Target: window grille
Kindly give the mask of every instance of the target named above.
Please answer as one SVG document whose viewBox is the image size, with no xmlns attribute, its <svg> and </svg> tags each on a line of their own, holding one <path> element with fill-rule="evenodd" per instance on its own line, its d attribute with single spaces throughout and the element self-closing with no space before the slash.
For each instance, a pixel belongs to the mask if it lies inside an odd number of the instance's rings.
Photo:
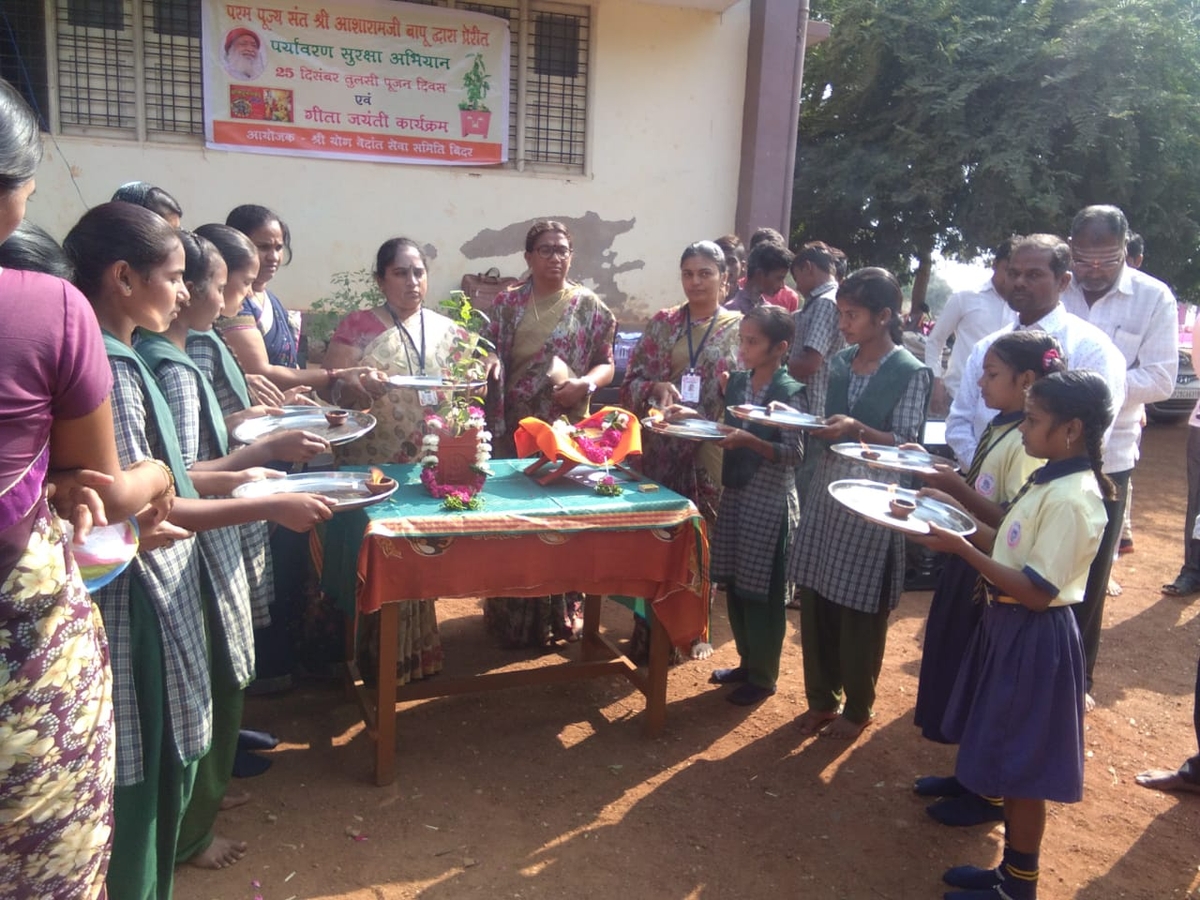
<svg viewBox="0 0 1200 900">
<path fill-rule="evenodd" d="M 62 126 L 94 126 L 132 130 L 136 128 L 136 93 L 133 37 L 129 0 L 61 0 L 57 5 L 57 48 L 59 83 L 59 121 Z"/>
<path fill-rule="evenodd" d="M 43 1 L 39 0 L 4 0 L 0 5 L 0 76 L 12 84 L 38 113 L 43 130 L 49 129 L 49 97 L 47 71 L 46 26 Z"/>
<path fill-rule="evenodd" d="M 201 62 L 201 40 L 200 6 L 198 0 L 142 0 L 145 79 L 146 128 L 149 132 L 203 135 L 203 100 Z"/>
</svg>

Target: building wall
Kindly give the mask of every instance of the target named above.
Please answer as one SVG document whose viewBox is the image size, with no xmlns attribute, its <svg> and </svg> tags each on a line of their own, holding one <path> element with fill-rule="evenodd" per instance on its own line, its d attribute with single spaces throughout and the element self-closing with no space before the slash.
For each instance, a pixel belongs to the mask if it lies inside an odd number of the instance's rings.
<svg viewBox="0 0 1200 900">
<path fill-rule="evenodd" d="M 749 14 L 746 0 L 722 14 L 618 0 L 605 0 L 594 7 L 590 175 L 569 176 L 262 156 L 207 150 L 194 144 L 140 143 L 60 135 L 48 143 L 29 217 L 61 238 L 87 206 L 105 201 L 120 183 L 140 179 L 163 186 L 185 207 L 185 226 L 221 220 L 232 206 L 250 201 L 274 208 L 291 226 L 295 258 L 271 284 L 287 305 L 302 309 L 329 292 L 330 274 L 370 267 L 380 242 L 403 233 L 431 249 L 430 298 L 438 298 L 457 287 L 462 274 L 498 266 L 505 275 L 523 273 L 523 235 L 533 219 L 563 218 L 575 232 L 576 255 L 571 273 L 603 294 L 624 324 L 637 325 L 658 309 L 681 301 L 676 262 L 685 244 L 731 231 L 734 222 Z"/>
</svg>

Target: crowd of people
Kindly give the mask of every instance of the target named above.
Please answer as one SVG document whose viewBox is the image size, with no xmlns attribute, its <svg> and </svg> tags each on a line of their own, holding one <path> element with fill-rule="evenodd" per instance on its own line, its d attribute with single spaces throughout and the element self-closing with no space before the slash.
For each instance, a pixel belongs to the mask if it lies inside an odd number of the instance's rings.
<svg viewBox="0 0 1200 900">
<path fill-rule="evenodd" d="M 430 397 L 389 384 L 390 377 L 445 375 L 479 344 L 460 324 L 427 306 L 428 261 L 420 243 L 400 236 L 380 245 L 373 272 L 384 301 L 339 322 L 322 367 L 302 367 L 292 314 L 267 285 L 291 256 L 291 230 L 278 213 L 255 203 L 235 206 L 224 221 L 182 231 L 183 209 L 165 189 L 135 181 L 84 214 L 59 244 L 23 219 L 42 149 L 36 119 L 13 89 L 0 81 L 0 479 L 0 877 L 37 897 L 169 898 L 176 864 L 223 867 L 239 860 L 247 846 L 216 832 L 219 812 L 248 799 L 231 781 L 236 770 L 262 771 L 244 752 L 271 739 L 242 727 L 244 695 L 287 688 L 296 668 L 293 631 L 307 601 L 308 531 L 333 515 L 328 498 L 295 492 L 235 500 L 233 490 L 333 452 L 336 464 L 417 462 Z M 1046 801 L 1077 802 L 1083 793 L 1083 723 L 1095 672 L 1101 618 L 1140 434 L 1142 405 L 1170 394 L 1177 358 L 1175 302 L 1167 286 L 1127 265 L 1128 222 L 1115 206 L 1082 209 L 1065 240 L 1047 233 L 1013 237 L 998 250 L 992 276 L 974 298 L 956 298 L 949 368 L 941 369 L 948 333 L 933 327 L 930 366 L 903 347 L 902 288 L 893 273 L 872 266 L 848 273 L 844 253 L 818 240 L 791 251 L 780 233 L 760 228 L 746 250 L 735 235 L 689 243 L 679 259 L 683 301 L 654 314 L 628 359 L 620 403 L 640 417 L 719 422 L 721 440 L 689 443 L 647 428 L 638 465 L 644 475 L 692 500 L 709 527 L 712 581 L 724 591 L 739 664 L 711 672 L 731 703 L 752 707 L 776 693 L 788 606 L 798 608 L 807 709 L 797 718 L 798 735 L 853 742 L 870 723 L 891 614 L 904 587 L 905 537 L 850 512 L 826 490 L 836 480 L 873 475 L 832 448 L 845 440 L 900 448 L 920 442 L 931 401 L 948 404 L 947 440 L 963 470 L 944 464 L 923 478 L 922 494 L 955 505 L 977 523 L 969 539 L 933 525 L 920 542 L 949 555 L 930 608 L 915 719 L 927 739 L 960 746 L 954 775 L 919 777 L 914 790 L 935 799 L 929 813 L 949 826 L 1005 820 L 1005 853 L 998 867 L 956 867 L 943 875 L 956 900 L 1035 898 Z M 561 222 L 538 221 L 525 237 L 526 278 L 497 297 L 485 327 L 488 417 L 497 456 L 514 456 L 513 434 L 523 417 L 583 419 L 595 392 L 613 382 L 616 319 L 600 297 L 569 278 L 574 238 Z M 487 597 L 483 621 L 504 646 L 538 648 L 580 637 L 583 597 L 571 593 L 541 598 Z M 370 408 L 378 426 L 367 438 L 337 448 L 304 430 L 279 431 L 245 446 L 230 438 L 238 423 L 294 404 Z M 129 569 L 89 595 L 71 551 L 94 527 L 136 519 L 141 545 Z M 401 681 L 427 678 L 443 668 L 434 598 L 404 600 L 397 659 Z M 1173 592 L 1200 593 L 1192 528 L 1200 499 L 1200 454 L 1189 441 L 1188 555 Z M 730 410 L 743 404 L 786 409 L 824 420 L 805 434 L 737 417 Z M 1139 782 L 1156 789 L 1200 789 L 1196 757 L 1177 771 L 1145 772 Z M 648 646 L 647 617 L 635 615 L 631 656 Z M 378 652 L 378 633 L 362 629 L 360 652 Z"/>
</svg>

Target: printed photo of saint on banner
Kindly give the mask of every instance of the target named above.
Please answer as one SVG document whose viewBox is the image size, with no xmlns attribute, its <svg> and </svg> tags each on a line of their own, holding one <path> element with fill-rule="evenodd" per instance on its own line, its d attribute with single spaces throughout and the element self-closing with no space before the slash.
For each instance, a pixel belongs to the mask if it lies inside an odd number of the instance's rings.
<svg viewBox="0 0 1200 900">
<path fill-rule="evenodd" d="M 289 0 L 287 9 L 205 0 L 203 6 L 204 104 L 207 147 L 271 154 L 427 164 L 488 165 L 504 163 L 508 159 L 510 34 L 508 20 L 476 13 L 380 0 L 349 0 L 323 4 L 318 0 Z"/>
</svg>

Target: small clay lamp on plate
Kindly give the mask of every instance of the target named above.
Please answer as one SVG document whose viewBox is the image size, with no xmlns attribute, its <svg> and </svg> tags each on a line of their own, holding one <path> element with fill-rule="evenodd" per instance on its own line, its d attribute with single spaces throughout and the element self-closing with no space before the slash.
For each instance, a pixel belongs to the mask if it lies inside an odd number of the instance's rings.
<svg viewBox="0 0 1200 900">
<path fill-rule="evenodd" d="M 881 455 L 880 452 L 869 449 L 862 449 L 861 454 L 862 458 L 872 461 L 879 459 Z"/>
<path fill-rule="evenodd" d="M 330 427 L 339 427 L 345 425 L 349 415 L 349 411 L 342 409 L 331 409 L 324 413 L 325 418 Z"/>
<path fill-rule="evenodd" d="M 915 501 L 906 498 L 894 497 L 889 502 L 889 514 L 893 517 L 900 520 L 907 520 L 916 509 L 917 505 Z"/>
<path fill-rule="evenodd" d="M 365 485 L 370 495 L 377 495 L 385 493 L 393 489 L 396 485 L 395 479 L 387 476 L 380 470 L 376 468 L 371 468 L 369 478 L 365 481 Z"/>
</svg>

